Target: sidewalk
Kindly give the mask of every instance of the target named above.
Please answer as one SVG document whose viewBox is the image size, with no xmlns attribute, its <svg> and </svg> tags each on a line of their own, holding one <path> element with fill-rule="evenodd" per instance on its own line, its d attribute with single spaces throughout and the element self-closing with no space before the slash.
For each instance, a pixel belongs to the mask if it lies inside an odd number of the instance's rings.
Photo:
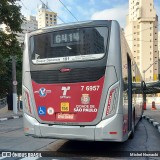
<svg viewBox="0 0 160 160">
<path fill-rule="evenodd" d="M 159 132 L 160 132 L 160 109 L 155 110 L 147 109 L 148 110 L 144 110 L 143 117 L 143 118 L 147 120 L 155 127 L 156 127 Z"/>
<path fill-rule="evenodd" d="M 18 113 L 16 114 L 13 113 L 13 111 L 8 110 L 6 113 L 0 112 L 0 121 L 5 121 L 6 120 L 19 118 L 23 117 L 23 112 L 22 111 L 18 111 Z"/>
</svg>

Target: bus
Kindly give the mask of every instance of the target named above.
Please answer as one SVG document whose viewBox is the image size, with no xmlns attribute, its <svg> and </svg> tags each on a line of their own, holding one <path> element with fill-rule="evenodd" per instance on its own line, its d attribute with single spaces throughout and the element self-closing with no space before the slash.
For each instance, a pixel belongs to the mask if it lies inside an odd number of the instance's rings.
<svg viewBox="0 0 160 160">
<path fill-rule="evenodd" d="M 141 75 L 132 55 L 124 36 L 124 32 L 117 21 L 111 20 L 95 20 L 83 22 L 64 24 L 43 28 L 26 34 L 24 43 L 23 64 L 23 78 L 22 89 L 24 108 L 24 134 L 36 137 L 51 138 L 73 140 L 102 141 L 114 141 L 121 142 L 125 141 L 130 137 L 134 137 L 135 128 L 136 124 L 141 118 L 143 111 L 143 93 L 141 85 L 142 79 Z"/>
</svg>

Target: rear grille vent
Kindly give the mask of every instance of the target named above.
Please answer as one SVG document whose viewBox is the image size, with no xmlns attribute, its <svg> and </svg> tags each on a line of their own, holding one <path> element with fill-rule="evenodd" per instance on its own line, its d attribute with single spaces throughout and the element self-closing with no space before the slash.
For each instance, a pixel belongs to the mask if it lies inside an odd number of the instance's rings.
<svg viewBox="0 0 160 160">
<path fill-rule="evenodd" d="M 90 68 L 81 68 L 71 69 L 71 71 L 69 72 L 61 72 L 58 70 L 36 71 L 31 71 L 31 76 L 32 80 L 33 80 L 37 83 L 42 84 L 46 84 L 63 83 L 69 83 L 84 82 L 95 81 L 101 78 L 105 73 L 105 68 L 107 67 L 92 67 Z"/>
</svg>

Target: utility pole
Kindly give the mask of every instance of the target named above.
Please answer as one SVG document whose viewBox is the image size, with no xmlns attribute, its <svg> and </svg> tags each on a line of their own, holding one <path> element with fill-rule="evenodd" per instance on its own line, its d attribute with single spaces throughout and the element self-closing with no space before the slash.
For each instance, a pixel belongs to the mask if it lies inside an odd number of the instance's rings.
<svg viewBox="0 0 160 160">
<path fill-rule="evenodd" d="M 16 115 L 17 113 L 17 88 L 16 73 L 16 63 L 15 56 L 12 56 L 12 73 L 13 87 L 13 111 Z"/>
</svg>

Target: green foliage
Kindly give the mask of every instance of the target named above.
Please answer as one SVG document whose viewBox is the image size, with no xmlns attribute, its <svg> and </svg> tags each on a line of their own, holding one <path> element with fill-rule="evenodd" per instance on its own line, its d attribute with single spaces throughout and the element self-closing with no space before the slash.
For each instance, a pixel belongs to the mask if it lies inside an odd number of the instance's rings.
<svg viewBox="0 0 160 160">
<path fill-rule="evenodd" d="M 16 4 L 17 0 L 0 0 L 0 24 L 5 24 L 9 27 L 12 32 L 19 32 L 23 31 L 21 29 L 21 25 L 23 21 L 22 15 L 21 15 L 20 11 L 21 7 L 17 5 Z"/>
<path fill-rule="evenodd" d="M 7 26 L 6 29 L 8 31 L 7 33 L 2 31 L 0 31 L 0 92 L 0 98 L 5 96 L 7 92 L 8 93 L 11 93 L 12 91 L 12 56 L 16 56 L 17 58 L 17 78 L 19 82 L 18 83 L 18 91 L 20 95 L 21 85 L 20 87 L 21 82 L 22 64 L 22 50 L 19 43 L 16 38 L 17 35 L 15 34 L 18 32 L 22 32 L 21 27 L 21 25 L 24 19 L 20 11 L 21 8 L 17 3 L 18 0 L 0 0 L 0 24 L 4 24 Z"/>
</svg>

